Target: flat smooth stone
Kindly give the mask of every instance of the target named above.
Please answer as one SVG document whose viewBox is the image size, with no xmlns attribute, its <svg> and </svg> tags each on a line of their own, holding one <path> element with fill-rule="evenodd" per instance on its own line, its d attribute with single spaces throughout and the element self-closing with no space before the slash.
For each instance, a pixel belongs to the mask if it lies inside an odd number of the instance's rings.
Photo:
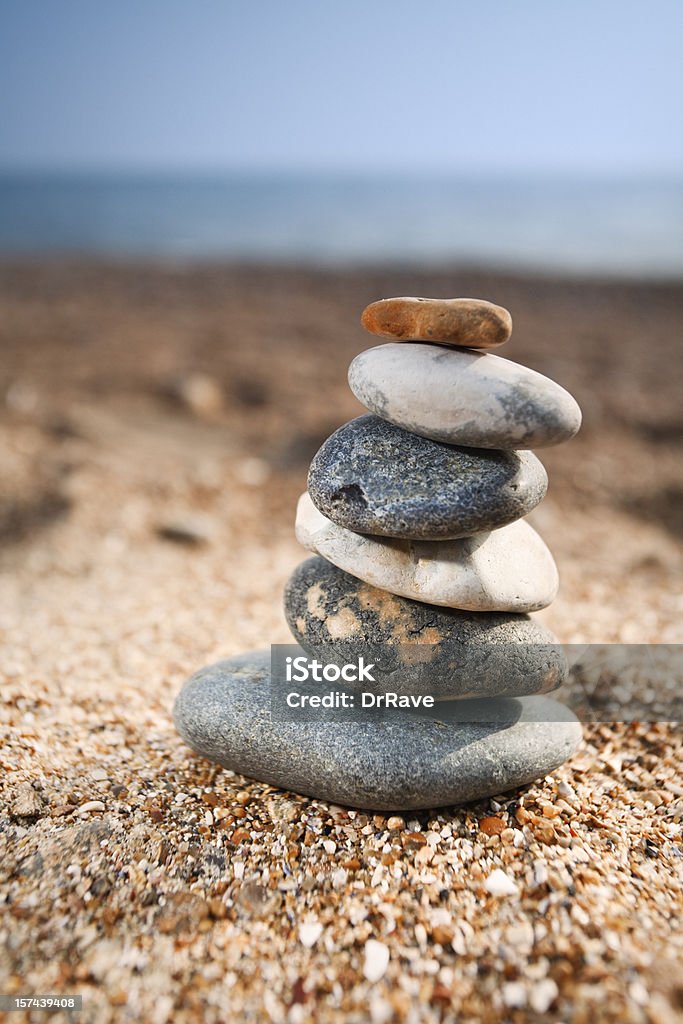
<svg viewBox="0 0 683 1024">
<path fill-rule="evenodd" d="M 338 525 L 357 532 L 398 538 L 432 540 L 455 539 L 495 529 L 521 518 L 540 502 L 547 490 L 547 475 L 543 466 L 533 453 L 463 448 L 441 444 L 409 432 L 374 415 L 365 415 L 344 424 L 324 443 L 312 461 L 308 477 L 308 492 L 319 511 Z"/>
<path fill-rule="evenodd" d="M 198 754 L 243 775 L 277 787 L 341 805 L 386 811 L 423 809 L 469 802 L 520 787 L 553 771 L 574 752 L 581 739 L 581 728 L 571 711 L 554 701 L 537 697 L 505 701 L 478 702 L 465 715 L 462 702 L 449 702 L 421 715 L 398 712 L 379 722 L 302 722 L 271 719 L 269 650 L 250 652 L 203 669 L 187 682 L 175 702 L 174 717 L 179 734 Z"/>
<path fill-rule="evenodd" d="M 322 556 L 339 568 L 374 586 L 404 597 L 430 604 L 475 611 L 502 611 L 524 613 L 538 610 L 549 605 L 558 593 L 559 580 L 556 565 L 546 544 L 531 526 L 522 519 L 498 530 L 468 538 L 446 541 L 422 541 L 382 538 L 359 534 L 337 525 L 317 510 L 306 492 L 299 499 L 296 518 L 296 537 L 303 547 Z"/>
<path fill-rule="evenodd" d="M 509 312 L 504 308 L 482 299 L 462 298 L 442 299 L 415 297 L 396 297 L 377 301 L 366 307 L 361 316 L 361 324 L 370 333 L 395 340 L 420 340 L 473 348 L 488 348 L 500 346 L 508 340 L 512 331 L 512 320 Z"/>
<path fill-rule="evenodd" d="M 434 606 L 400 597 L 365 583 L 318 556 L 301 563 L 291 575 L 284 592 L 284 613 L 297 644 L 322 661 L 354 663 L 362 656 L 366 662 L 377 665 L 379 672 L 375 685 L 355 684 L 350 687 L 380 691 L 389 677 L 392 691 L 416 695 L 430 694 L 437 699 L 528 695 L 548 692 L 558 687 L 566 677 L 566 663 L 562 647 L 551 632 L 527 615 L 496 612 L 474 612 Z"/>
<path fill-rule="evenodd" d="M 490 353 L 459 351 L 426 344 L 390 344 L 375 347 L 361 353 L 350 364 L 348 379 L 352 392 L 371 412 L 413 433 L 441 442 L 482 448 L 511 449 L 540 448 L 562 443 L 576 434 L 581 424 L 581 410 L 573 397 L 558 384 L 534 370 Z"/>
</svg>

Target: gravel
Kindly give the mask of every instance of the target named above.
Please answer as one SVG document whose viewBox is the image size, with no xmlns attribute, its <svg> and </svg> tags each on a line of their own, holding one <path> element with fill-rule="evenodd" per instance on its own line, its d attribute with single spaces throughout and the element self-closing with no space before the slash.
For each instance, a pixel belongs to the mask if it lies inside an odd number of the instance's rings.
<svg viewBox="0 0 683 1024">
<path fill-rule="evenodd" d="M 343 381 L 347 364 L 365 344 L 356 313 L 379 294 L 487 294 L 512 310 L 516 325 L 509 355 L 567 384 L 587 414 L 577 439 L 544 455 L 552 485 L 533 519 L 556 556 L 562 581 L 560 597 L 538 617 L 565 642 L 681 642 L 683 558 L 675 511 L 680 493 L 680 288 L 400 271 L 320 274 L 213 268 L 94 267 L 48 263 L 0 268 L 1 391 L 13 398 L 0 417 L 0 463 L 9 511 L 0 556 L 1 701 L 0 708 L 0 992 L 84 994 L 83 1024 L 257 1021 L 309 1022 L 474 1020 L 492 1022 L 527 1020 L 664 1024 L 681 1020 L 683 756 L 679 728 L 664 724 L 594 725 L 571 762 L 525 790 L 457 809 L 389 817 L 357 813 L 243 780 L 193 755 L 171 726 L 170 707 L 183 680 L 204 663 L 290 637 L 280 611 L 281 587 L 303 555 L 293 538 L 294 509 L 312 453 L 335 426 L 359 412 Z M 163 380 L 192 371 L 213 374 L 228 398 L 217 424 L 167 405 L 158 397 Z M 173 545 L 155 533 L 165 505 L 177 520 L 207 516 L 213 528 L 204 546 Z M 386 973 L 374 982 L 363 973 L 370 940 L 390 950 Z M 496 869 L 514 881 L 519 896 L 493 897 L 484 885 Z M 102 801 L 105 810 L 80 812 L 89 801 Z M 286 373 L 295 358 L 302 372 Z"/>
</svg>

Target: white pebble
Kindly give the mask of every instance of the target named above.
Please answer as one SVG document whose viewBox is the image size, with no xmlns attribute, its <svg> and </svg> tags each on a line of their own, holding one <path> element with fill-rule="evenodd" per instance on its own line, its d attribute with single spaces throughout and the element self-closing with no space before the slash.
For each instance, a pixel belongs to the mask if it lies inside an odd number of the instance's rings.
<svg viewBox="0 0 683 1024">
<path fill-rule="evenodd" d="M 505 872 L 497 868 L 489 875 L 484 884 L 485 889 L 493 896 L 513 896 L 518 895 L 518 886 Z"/>
<path fill-rule="evenodd" d="M 521 1008 L 525 1006 L 527 997 L 525 986 L 520 982 L 508 982 L 503 987 L 502 994 L 504 1003 L 507 1007 L 514 1008 Z"/>
<path fill-rule="evenodd" d="M 650 998 L 649 993 L 641 981 L 635 981 L 630 984 L 628 991 L 631 999 L 639 1005 L 644 1007 L 648 1005 Z"/>
<path fill-rule="evenodd" d="M 400 541 L 361 535 L 336 524 L 318 510 L 306 492 L 298 501 L 295 530 L 298 541 L 305 548 L 320 555 L 341 569 L 373 586 L 407 598 L 442 606 L 481 611 L 529 612 L 545 607 L 555 598 L 559 584 L 558 573 L 551 553 L 542 539 L 524 519 L 474 537 L 447 541 Z M 387 823 L 390 830 L 403 826 L 394 824 L 402 819 L 391 817 Z"/>
<path fill-rule="evenodd" d="M 558 792 L 561 796 L 570 801 L 576 801 L 578 798 L 576 792 L 566 781 L 562 780 L 558 786 Z"/>
<path fill-rule="evenodd" d="M 289 1010 L 287 1017 L 289 1024 L 303 1024 L 306 1017 L 306 1011 L 303 1005 L 299 1003 L 295 1003 Z"/>
<path fill-rule="evenodd" d="M 333 888 L 340 889 L 345 886 L 348 878 L 348 874 L 347 870 L 343 868 L 339 868 L 333 872 L 331 877 Z"/>
<path fill-rule="evenodd" d="M 378 886 L 381 882 L 385 874 L 384 867 L 380 862 L 375 868 L 371 880 L 370 885 L 374 887 Z"/>
<path fill-rule="evenodd" d="M 535 1012 L 541 1014 L 546 1012 L 557 997 L 558 993 L 558 988 L 556 983 L 550 978 L 545 978 L 534 985 L 530 993 L 529 1002 L 531 1009 Z"/>
<path fill-rule="evenodd" d="M 99 800 L 92 800 L 82 804 L 79 808 L 79 813 L 83 814 L 91 812 L 101 811 L 105 811 L 105 805 L 103 801 Z"/>
<path fill-rule="evenodd" d="M 540 859 L 534 860 L 533 877 L 534 885 L 539 886 L 544 885 L 548 880 L 548 873 L 547 866 L 544 860 Z"/>
<path fill-rule="evenodd" d="M 372 983 L 379 981 L 385 974 L 389 964 L 390 956 L 388 947 L 382 943 L 373 939 L 369 939 L 365 945 L 365 957 L 363 971 L 365 978 Z"/>
<path fill-rule="evenodd" d="M 323 928 L 322 924 L 316 921 L 310 921 L 301 924 L 299 928 L 299 938 L 302 944 L 306 948 L 312 948 L 318 940 L 323 932 Z"/>
<path fill-rule="evenodd" d="M 354 359 L 349 369 L 349 384 L 356 397 L 373 413 L 415 434 L 449 444 L 499 449 L 541 448 L 567 441 L 576 433 L 581 423 L 581 411 L 572 396 L 555 382 L 532 369 L 492 354 L 443 348 L 435 345 L 400 343 L 382 345 L 364 351 Z"/>
<path fill-rule="evenodd" d="M 370 1005 L 370 1015 L 372 1024 L 385 1024 L 394 1016 L 394 1012 L 390 1003 L 378 996 L 373 996 Z"/>
</svg>

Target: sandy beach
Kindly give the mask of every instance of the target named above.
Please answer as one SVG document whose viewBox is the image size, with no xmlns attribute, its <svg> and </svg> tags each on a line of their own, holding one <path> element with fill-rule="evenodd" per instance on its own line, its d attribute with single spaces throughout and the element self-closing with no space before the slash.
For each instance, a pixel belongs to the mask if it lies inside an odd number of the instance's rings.
<svg viewBox="0 0 683 1024">
<path fill-rule="evenodd" d="M 196 757 L 174 732 L 169 710 L 183 680 L 201 665 L 243 650 L 290 639 L 280 605 L 283 583 L 304 554 L 293 537 L 294 512 L 311 457 L 331 430 L 363 411 L 345 384 L 349 360 L 373 342 L 358 323 L 364 305 L 385 295 L 479 295 L 509 308 L 514 334 L 500 354 L 540 370 L 573 392 L 583 409 L 585 426 L 571 443 L 540 453 L 551 480 L 548 496 L 529 518 L 555 554 L 561 577 L 560 597 L 538 617 L 566 643 L 683 643 L 682 288 L 680 284 L 587 280 L 466 270 L 348 269 L 318 271 L 256 266 L 6 261 L 0 264 L 0 628 L 2 632 L 0 793 L 0 993 L 82 993 L 84 1022 L 357 1021 L 478 1021 L 667 1022 L 683 1020 L 682 857 L 683 785 L 680 725 L 597 725 L 585 729 L 585 744 L 567 765 L 528 789 L 470 806 L 410 815 L 403 821 L 349 811 L 247 781 Z M 389 966 L 376 982 L 370 975 L 371 939 L 389 947 Z M 514 880 L 516 894 L 495 897 L 484 884 L 496 868 Z"/>
</svg>

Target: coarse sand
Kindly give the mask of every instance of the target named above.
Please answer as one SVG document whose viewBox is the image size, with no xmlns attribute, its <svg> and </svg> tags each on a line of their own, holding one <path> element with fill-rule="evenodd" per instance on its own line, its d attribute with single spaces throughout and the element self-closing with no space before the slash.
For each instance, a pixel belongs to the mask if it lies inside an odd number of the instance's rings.
<svg viewBox="0 0 683 1024">
<path fill-rule="evenodd" d="M 552 376 L 575 395 L 584 410 L 584 428 L 572 443 L 540 453 L 551 479 L 548 497 L 530 518 L 557 557 L 561 596 L 539 616 L 565 643 L 678 643 L 682 640 L 683 492 L 681 403 L 683 290 L 679 285 L 568 280 L 476 272 L 373 269 L 320 271 L 232 266 L 156 266 L 41 261 L 0 265 L 0 476 L 0 628 L 2 632 L 0 787 L 0 994 L 83 994 L 82 1022 L 344 1021 L 659 1022 L 683 1021 L 682 853 L 683 787 L 680 726 L 665 723 L 587 726 L 583 746 L 567 765 L 529 788 L 470 806 L 399 817 L 358 813 L 244 780 L 195 756 L 174 732 L 169 709 L 184 678 L 208 661 L 289 638 L 281 609 L 281 587 L 304 553 L 294 539 L 294 512 L 312 454 L 334 427 L 362 411 L 345 383 L 351 357 L 376 342 L 357 322 L 366 303 L 389 294 L 480 295 L 512 310 L 513 338 L 499 353 Z M 11 1021 L 45 1019 L 18 1012 Z"/>
</svg>

